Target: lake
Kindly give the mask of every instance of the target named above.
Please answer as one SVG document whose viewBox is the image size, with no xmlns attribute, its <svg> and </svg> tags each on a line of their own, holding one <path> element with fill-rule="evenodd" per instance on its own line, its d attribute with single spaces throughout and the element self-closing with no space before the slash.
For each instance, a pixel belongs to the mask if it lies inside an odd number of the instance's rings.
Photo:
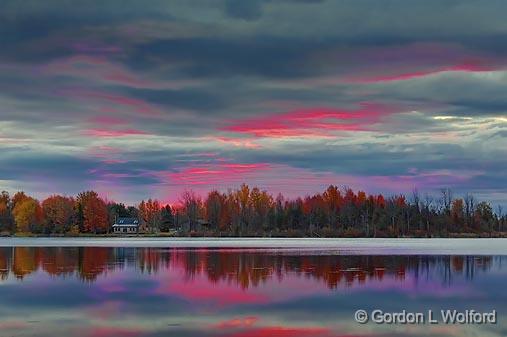
<svg viewBox="0 0 507 337">
<path fill-rule="evenodd" d="M 79 337 L 140 336 L 179 336 L 273 337 L 400 336 L 507 336 L 507 257 L 499 247 L 505 247 L 505 240 L 466 241 L 412 241 L 412 248 L 403 241 L 390 240 L 325 240 L 313 241 L 269 240 L 160 240 L 134 239 L 0 239 L 0 336 L 75 336 Z M 441 309 L 462 311 L 471 310 L 481 313 L 496 311 L 497 324 L 446 324 L 440 319 Z M 371 315 L 376 310 L 386 313 L 423 313 L 426 319 L 430 309 L 439 320 L 438 324 L 423 323 L 417 324 L 380 324 L 373 322 Z M 371 317 L 366 325 L 356 322 L 354 315 L 361 308 Z M 496 247 L 498 253 L 494 254 L 486 247 Z"/>
</svg>

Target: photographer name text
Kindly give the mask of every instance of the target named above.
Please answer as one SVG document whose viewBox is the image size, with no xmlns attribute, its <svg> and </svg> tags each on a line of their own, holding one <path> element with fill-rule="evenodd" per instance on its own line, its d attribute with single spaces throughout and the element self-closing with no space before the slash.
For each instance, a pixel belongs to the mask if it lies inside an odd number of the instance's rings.
<svg viewBox="0 0 507 337">
<path fill-rule="evenodd" d="M 452 309 L 438 310 L 429 310 L 425 312 L 412 312 L 405 310 L 398 312 L 387 312 L 376 309 L 369 312 L 365 310 L 357 310 L 354 315 L 356 322 L 363 324 L 370 322 L 378 324 L 497 324 L 497 314 L 496 310 L 485 312 L 481 312 L 474 310 L 467 310 L 461 311 Z"/>
</svg>

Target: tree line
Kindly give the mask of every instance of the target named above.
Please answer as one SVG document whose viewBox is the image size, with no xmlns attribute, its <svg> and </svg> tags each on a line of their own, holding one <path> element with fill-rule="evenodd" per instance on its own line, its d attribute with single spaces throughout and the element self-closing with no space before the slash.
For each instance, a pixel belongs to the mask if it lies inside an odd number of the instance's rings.
<svg viewBox="0 0 507 337">
<path fill-rule="evenodd" d="M 479 201 L 470 193 L 456 199 L 450 189 L 442 189 L 437 197 L 426 193 L 422 197 L 416 189 L 409 197 L 400 194 L 387 197 L 381 194 L 367 194 L 362 191 L 356 192 L 347 187 L 330 186 L 323 192 L 301 198 L 289 199 L 280 194 L 275 197 L 266 191 L 243 184 L 237 189 L 225 193 L 214 190 L 208 193 L 204 198 L 190 191 L 183 193 L 178 204 L 166 205 L 155 199 L 142 200 L 138 205 L 132 206 L 105 200 L 93 191 L 82 192 L 75 197 L 52 195 L 41 202 L 23 192 L 17 192 L 12 197 L 4 190 L 0 196 L 0 233 L 64 234 L 77 235 L 81 233 L 98 234 L 110 233 L 113 222 L 119 217 L 134 217 L 140 220 L 141 232 L 154 234 L 168 232 L 174 235 L 191 236 L 205 235 L 212 236 L 269 236 L 296 237 L 300 236 L 319 237 L 393 237 L 414 236 L 421 237 L 448 236 L 456 234 L 494 235 L 505 231 L 507 219 L 500 205 L 495 210 L 487 201 Z"/>
</svg>

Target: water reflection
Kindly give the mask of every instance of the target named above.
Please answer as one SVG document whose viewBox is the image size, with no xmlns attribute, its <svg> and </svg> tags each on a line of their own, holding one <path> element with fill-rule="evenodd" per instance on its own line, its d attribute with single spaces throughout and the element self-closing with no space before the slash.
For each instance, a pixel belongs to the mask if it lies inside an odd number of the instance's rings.
<svg viewBox="0 0 507 337">
<path fill-rule="evenodd" d="M 445 283 L 451 284 L 454 276 L 460 276 L 471 280 L 477 272 L 487 272 L 492 266 L 494 259 L 490 256 L 385 256 L 311 255 L 293 255 L 287 252 L 265 251 L 247 251 L 218 249 L 212 250 L 198 249 L 122 248 L 85 247 L 81 248 L 0 247 L 0 279 L 5 280 L 11 274 L 20 280 L 34 272 L 41 270 L 52 276 L 74 276 L 84 281 L 93 282 L 99 275 L 112 271 L 130 268 L 144 274 L 163 272 L 175 268 L 184 270 L 187 278 L 192 278 L 196 275 L 206 275 L 210 282 L 226 281 L 235 283 L 242 288 L 254 287 L 272 277 L 283 279 L 285 274 L 309 277 L 323 281 L 330 289 L 337 288 L 340 284 L 351 285 L 356 282 L 360 284 L 369 279 L 382 280 L 386 274 L 400 280 L 405 279 L 407 272 L 415 278 L 425 277 L 429 275 L 438 277 Z M 499 256 L 496 263 L 501 264 Z"/>
<path fill-rule="evenodd" d="M 497 309 L 500 315 L 506 314 L 507 298 L 503 286 L 507 280 L 504 256 L 349 256 L 324 253 L 218 249 L 100 248 L 51 248 L 13 247 L 0 249 L 0 336 L 34 336 L 70 335 L 79 337 L 136 336 L 225 336 L 229 337 L 272 336 L 505 336 L 506 327 L 502 321 L 496 326 L 428 326 L 424 327 L 359 325 L 352 320 L 356 309 L 415 310 L 454 308 Z"/>
</svg>

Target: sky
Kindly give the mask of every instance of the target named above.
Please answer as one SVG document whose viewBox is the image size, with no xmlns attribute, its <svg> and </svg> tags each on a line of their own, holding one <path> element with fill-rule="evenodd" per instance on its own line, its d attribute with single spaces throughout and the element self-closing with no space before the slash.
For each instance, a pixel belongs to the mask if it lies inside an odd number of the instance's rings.
<svg viewBox="0 0 507 337">
<path fill-rule="evenodd" d="M 505 0 L 476 1 L 336 0 L 219 0 L 215 1 L 179 0 L 125 1 L 101 0 L 73 1 L 3 0 L 0 5 L 0 188 L 10 191 L 23 190 L 40 198 L 56 193 L 71 195 L 92 188 L 109 199 L 133 204 L 148 196 L 174 203 L 185 189 L 201 193 L 214 189 L 225 191 L 245 183 L 292 197 L 320 192 L 330 184 L 386 194 L 419 192 L 436 193 L 442 188 L 451 188 L 456 196 L 472 192 L 477 198 L 507 205 L 507 25 Z"/>
</svg>

